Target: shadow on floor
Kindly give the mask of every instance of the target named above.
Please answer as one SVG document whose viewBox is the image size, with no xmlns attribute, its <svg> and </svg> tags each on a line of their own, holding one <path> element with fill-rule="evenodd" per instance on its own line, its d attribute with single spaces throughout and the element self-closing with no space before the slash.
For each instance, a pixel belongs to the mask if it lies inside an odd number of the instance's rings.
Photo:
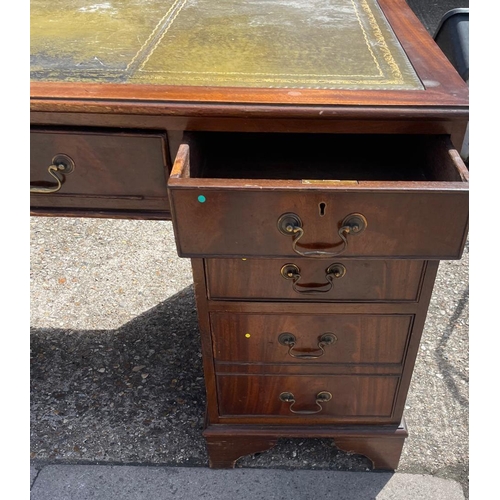
<svg viewBox="0 0 500 500">
<path fill-rule="evenodd" d="M 80 331 L 56 329 L 32 329 L 31 337 L 31 457 L 35 463 L 76 463 L 157 464 L 179 466 L 208 466 L 208 459 L 202 434 L 205 409 L 205 395 L 198 325 L 193 290 L 192 285 L 116 330 L 94 331 Z M 282 439 L 273 450 L 240 459 L 236 467 L 316 469 L 367 471 L 372 467 L 370 459 L 338 450 L 330 439 Z"/>
</svg>

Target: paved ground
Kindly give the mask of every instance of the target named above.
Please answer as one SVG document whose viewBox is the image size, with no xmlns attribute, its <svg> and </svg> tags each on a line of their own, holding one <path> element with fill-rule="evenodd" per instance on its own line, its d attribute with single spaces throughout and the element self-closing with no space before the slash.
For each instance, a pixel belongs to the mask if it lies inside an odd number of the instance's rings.
<svg viewBox="0 0 500 500">
<path fill-rule="evenodd" d="M 240 469 L 228 471 L 216 471 L 203 468 L 180 468 L 124 466 L 84 466 L 55 465 L 47 466 L 40 472 L 32 489 L 31 500 L 114 500 L 191 500 L 199 498 L 207 500 L 309 500 L 365 500 L 369 499 L 386 500 L 463 500 L 463 494 L 458 483 L 440 478 L 412 474 L 366 473 L 301 470 L 286 471 L 273 469 Z"/>
</svg>

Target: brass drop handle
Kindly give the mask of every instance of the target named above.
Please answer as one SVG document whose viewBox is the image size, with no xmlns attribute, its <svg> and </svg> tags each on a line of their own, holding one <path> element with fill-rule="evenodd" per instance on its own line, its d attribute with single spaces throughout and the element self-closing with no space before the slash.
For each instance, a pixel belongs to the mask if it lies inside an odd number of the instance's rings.
<svg viewBox="0 0 500 500">
<path fill-rule="evenodd" d="M 285 279 L 292 281 L 292 287 L 295 292 L 300 294 L 319 293 L 328 293 L 333 287 L 333 283 L 335 279 L 343 278 L 346 273 L 346 269 L 344 265 L 337 263 L 330 265 L 325 271 L 326 283 L 299 283 L 302 276 L 300 269 L 296 264 L 290 263 L 281 267 L 281 276 Z"/>
<path fill-rule="evenodd" d="M 358 235 L 365 230 L 367 226 L 367 220 L 361 213 L 353 213 L 345 217 L 338 230 L 338 234 L 341 239 L 342 245 L 339 251 L 332 251 L 314 250 L 308 251 L 302 250 L 298 247 L 298 243 L 304 234 L 304 230 L 302 226 L 302 222 L 299 216 L 293 213 L 284 213 L 278 220 L 278 228 L 281 233 L 285 235 L 292 235 L 292 250 L 300 256 L 309 257 L 331 257 L 339 255 L 347 249 L 348 244 L 347 235 Z"/>
<path fill-rule="evenodd" d="M 293 394 L 289 392 L 282 392 L 278 398 L 283 402 L 290 403 L 289 409 L 292 413 L 300 415 L 309 415 L 316 414 L 322 411 L 324 409 L 320 403 L 324 403 L 330 401 L 332 398 L 332 394 L 326 391 L 321 391 L 316 395 L 316 399 L 315 403 L 318 409 L 312 410 L 294 410 L 293 407 L 296 402 L 295 398 Z"/>
<path fill-rule="evenodd" d="M 293 334 L 286 332 L 279 334 L 278 341 L 280 344 L 288 347 L 288 355 L 294 358 L 301 359 L 316 359 L 322 357 L 325 353 L 325 348 L 326 346 L 335 344 L 338 339 L 337 336 L 332 333 L 326 333 L 321 335 L 318 339 L 317 347 L 320 352 L 315 354 L 307 352 L 295 350 L 296 338 Z"/>
<path fill-rule="evenodd" d="M 64 175 L 72 172 L 75 166 L 74 161 L 69 156 L 62 154 L 58 154 L 52 160 L 52 164 L 48 168 L 48 172 L 56 181 L 56 185 L 48 187 L 40 186 L 34 186 L 30 185 L 30 193 L 47 194 L 59 192 L 65 180 Z"/>
</svg>

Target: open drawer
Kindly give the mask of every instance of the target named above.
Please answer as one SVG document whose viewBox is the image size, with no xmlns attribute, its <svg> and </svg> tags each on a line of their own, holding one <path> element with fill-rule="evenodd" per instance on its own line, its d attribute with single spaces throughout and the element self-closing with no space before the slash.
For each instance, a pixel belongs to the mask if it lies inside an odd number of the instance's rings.
<svg viewBox="0 0 500 500">
<path fill-rule="evenodd" d="M 468 228 L 468 171 L 447 136 L 387 135 L 258 134 L 210 133 L 186 134 L 177 155 L 168 184 L 170 202 L 179 256 L 185 257 L 213 256 L 218 257 L 331 257 L 457 259 L 461 256 Z"/>
</svg>

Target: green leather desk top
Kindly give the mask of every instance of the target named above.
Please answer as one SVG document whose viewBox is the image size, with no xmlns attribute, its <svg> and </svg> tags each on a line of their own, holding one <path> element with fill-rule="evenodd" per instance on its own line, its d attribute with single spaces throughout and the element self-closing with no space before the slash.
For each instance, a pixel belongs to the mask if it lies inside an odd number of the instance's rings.
<svg viewBox="0 0 500 500">
<path fill-rule="evenodd" d="M 256 88 L 364 89 L 423 90 L 422 85 L 392 30 L 375 0 L 41 0 L 31 0 L 31 77 L 33 81 L 132 83 L 159 85 L 245 87 Z"/>
</svg>

